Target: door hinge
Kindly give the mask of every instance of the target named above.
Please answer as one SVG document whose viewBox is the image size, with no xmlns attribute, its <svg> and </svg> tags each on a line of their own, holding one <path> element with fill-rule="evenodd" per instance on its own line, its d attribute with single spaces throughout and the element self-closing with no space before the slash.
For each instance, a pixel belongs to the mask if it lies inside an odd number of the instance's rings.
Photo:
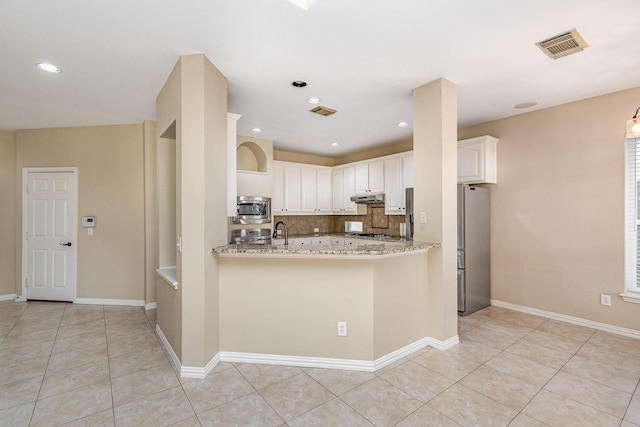
<svg viewBox="0 0 640 427">
<path fill-rule="evenodd" d="M 27 240 L 29 240 L 29 235 L 27 230 L 25 238 Z"/>
<path fill-rule="evenodd" d="M 26 278 L 25 281 L 25 287 L 28 287 L 28 278 Z"/>
<path fill-rule="evenodd" d="M 29 185 L 26 185 L 25 188 L 27 194 L 29 194 Z"/>
</svg>

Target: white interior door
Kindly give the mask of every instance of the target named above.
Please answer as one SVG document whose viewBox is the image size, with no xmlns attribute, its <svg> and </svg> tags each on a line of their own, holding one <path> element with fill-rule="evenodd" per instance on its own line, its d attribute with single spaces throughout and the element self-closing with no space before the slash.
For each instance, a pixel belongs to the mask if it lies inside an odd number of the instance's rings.
<svg viewBox="0 0 640 427">
<path fill-rule="evenodd" d="M 76 171 L 41 172 L 26 172 L 26 206 L 25 219 L 26 231 L 24 236 L 26 245 L 26 290 L 28 299 L 63 301 L 74 301 L 76 296 L 76 220 L 77 213 Z"/>
</svg>

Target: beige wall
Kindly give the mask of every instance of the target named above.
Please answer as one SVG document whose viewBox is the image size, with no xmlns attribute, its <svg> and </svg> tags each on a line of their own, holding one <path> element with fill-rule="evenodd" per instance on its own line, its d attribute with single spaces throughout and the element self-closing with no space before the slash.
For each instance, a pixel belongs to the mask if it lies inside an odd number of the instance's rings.
<svg viewBox="0 0 640 427">
<path fill-rule="evenodd" d="M 227 90 L 226 79 L 203 54 L 181 56 L 157 98 L 157 136 L 162 137 L 175 122 L 176 160 L 175 217 L 176 224 L 175 233 L 182 238 L 182 251 L 176 253 L 176 274 L 179 285 L 178 290 L 158 287 L 158 324 L 179 358 L 182 365 L 189 367 L 203 367 L 219 352 L 219 278 L 217 260 L 211 255 L 211 248 L 225 244 L 227 240 L 226 224 L 227 178 Z M 158 171 L 160 183 L 163 172 L 161 162 Z M 160 242 L 164 239 L 160 228 Z M 161 211 L 159 223 L 163 223 Z"/>
<path fill-rule="evenodd" d="M 640 323 L 639 305 L 623 302 L 618 295 L 624 288 L 623 213 L 624 138 L 625 124 L 640 103 L 640 88 L 624 91 L 512 117 L 460 130 L 459 139 L 489 134 L 498 138 L 498 184 L 489 186 L 491 193 L 491 227 L 492 299 L 638 330 Z M 612 307 L 600 306 L 600 293 L 612 294 Z"/>
<path fill-rule="evenodd" d="M 143 126 L 144 152 L 144 189 L 145 199 L 144 203 L 145 215 L 145 298 L 146 302 L 156 302 L 156 274 L 155 270 L 159 265 L 158 240 L 157 196 L 156 181 L 157 166 L 156 135 L 155 122 L 149 121 L 144 121 Z"/>
<path fill-rule="evenodd" d="M 261 168 L 264 172 L 255 172 L 239 171 L 237 174 L 237 196 L 255 196 L 272 197 L 274 185 L 273 162 L 274 153 L 272 141 L 244 136 L 238 136 L 236 143 L 238 147 L 238 164 L 240 171 L 243 166 L 249 166 L 249 163 L 254 162 L 256 167 L 258 166 L 256 156 L 246 148 L 240 148 L 241 144 L 248 142 L 255 144 L 256 148 L 260 150 L 264 153 L 264 163 Z"/>
<path fill-rule="evenodd" d="M 78 225 L 77 298 L 91 298 L 145 300 L 145 240 L 143 142 L 143 125 L 110 126 L 25 130 L 17 131 L 16 183 L 15 190 L 18 196 L 22 190 L 22 169 L 28 167 L 54 167 L 73 166 L 78 167 L 78 216 L 95 215 L 97 225 L 92 236 L 88 236 L 86 230 Z M 22 247 L 21 234 L 16 233 L 16 270 L 19 284 L 22 279 L 21 255 Z M 16 225 L 19 229 L 22 216 L 21 197 L 17 196 Z M 15 290 L 21 294 L 21 285 Z"/>
<path fill-rule="evenodd" d="M 0 296 L 15 294 L 17 285 L 16 276 L 16 236 L 21 234 L 17 232 L 16 219 L 16 132 L 0 131 Z"/>
<path fill-rule="evenodd" d="M 379 259 L 338 259 L 222 257 L 220 261 L 221 269 L 221 351 L 373 361 L 426 337 L 427 302 L 426 298 L 427 286 L 424 274 L 424 252 Z M 347 322 L 347 337 L 337 337 L 337 321 Z"/>
</svg>

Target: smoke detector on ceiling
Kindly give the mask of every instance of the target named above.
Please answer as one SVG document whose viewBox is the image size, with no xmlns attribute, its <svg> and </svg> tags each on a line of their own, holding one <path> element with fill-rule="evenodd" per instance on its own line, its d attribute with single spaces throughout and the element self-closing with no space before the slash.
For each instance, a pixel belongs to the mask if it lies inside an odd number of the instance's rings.
<svg viewBox="0 0 640 427">
<path fill-rule="evenodd" d="M 553 59 L 556 59 L 576 53 L 581 51 L 589 46 L 583 38 L 577 31 L 575 28 L 569 31 L 550 38 L 537 43 L 536 44 L 546 55 Z"/>
<path fill-rule="evenodd" d="M 338 111 L 324 106 L 319 106 L 309 110 L 310 112 L 324 116 L 329 116 L 337 112 Z"/>
</svg>

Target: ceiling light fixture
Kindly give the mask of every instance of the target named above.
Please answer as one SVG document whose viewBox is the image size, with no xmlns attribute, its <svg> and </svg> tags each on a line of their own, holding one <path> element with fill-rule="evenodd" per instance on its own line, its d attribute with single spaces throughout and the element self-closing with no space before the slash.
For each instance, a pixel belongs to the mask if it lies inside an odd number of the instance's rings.
<svg viewBox="0 0 640 427">
<path fill-rule="evenodd" d="M 321 99 L 316 97 L 312 97 L 307 99 L 307 102 L 311 104 L 319 104 L 323 101 Z"/>
<path fill-rule="evenodd" d="M 62 70 L 58 67 L 52 64 L 48 63 L 38 63 L 37 62 L 36 67 L 41 70 L 52 73 L 60 73 Z"/>
<path fill-rule="evenodd" d="M 402 122 L 398 122 L 397 125 L 399 127 L 406 127 L 410 124 L 409 123 L 405 121 L 400 121 Z"/>
<path fill-rule="evenodd" d="M 515 109 L 525 109 L 530 108 L 537 105 L 537 102 L 523 102 L 525 103 L 521 103 L 514 106 Z"/>
<path fill-rule="evenodd" d="M 633 117 L 627 121 L 626 134 L 626 138 L 640 138 L 640 118 L 638 115 L 640 111 L 640 107 L 639 106 Z"/>
<path fill-rule="evenodd" d="M 290 84 L 293 86 L 297 88 L 301 88 L 307 86 L 307 84 L 305 81 L 297 80 L 299 81 L 294 81 Z"/>
<path fill-rule="evenodd" d="M 257 133 L 261 133 L 262 131 L 262 129 L 257 127 L 255 127 L 251 129 L 252 132 Z"/>
<path fill-rule="evenodd" d="M 330 145 L 334 147 L 340 146 L 339 145 L 339 143 L 337 142 L 332 142 Z"/>
</svg>

